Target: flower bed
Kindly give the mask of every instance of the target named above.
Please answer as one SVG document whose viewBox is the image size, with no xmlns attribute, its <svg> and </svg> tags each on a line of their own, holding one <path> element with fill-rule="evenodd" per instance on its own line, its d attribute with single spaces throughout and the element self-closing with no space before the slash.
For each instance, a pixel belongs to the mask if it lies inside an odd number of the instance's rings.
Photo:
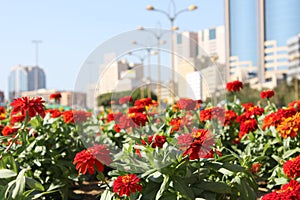
<svg viewBox="0 0 300 200">
<path fill-rule="evenodd" d="M 59 109 L 47 109 L 47 105 L 42 99 L 25 97 L 15 100 L 7 109 L 0 107 L 0 132 L 2 132 L 0 148 L 0 199 L 66 199 L 75 198 L 71 188 L 87 180 L 99 180 L 100 199 L 194 199 L 198 198 L 209 199 L 260 199 L 258 188 L 263 187 L 268 193 L 261 199 L 299 199 L 300 188 L 299 183 L 300 170 L 299 143 L 300 114 L 297 101 L 279 109 L 271 102 L 272 96 L 277 95 L 271 90 L 261 92 L 262 106 L 249 102 L 240 103 L 235 100 L 217 106 L 185 98 L 179 100 L 173 105 L 169 105 L 162 111 L 157 102 L 148 98 L 133 100 L 129 96 L 120 98 L 118 102 L 97 115 L 81 110 L 64 111 Z M 244 86 L 240 81 L 227 83 L 228 92 L 235 96 Z M 59 103 L 59 93 L 51 96 Z"/>
</svg>

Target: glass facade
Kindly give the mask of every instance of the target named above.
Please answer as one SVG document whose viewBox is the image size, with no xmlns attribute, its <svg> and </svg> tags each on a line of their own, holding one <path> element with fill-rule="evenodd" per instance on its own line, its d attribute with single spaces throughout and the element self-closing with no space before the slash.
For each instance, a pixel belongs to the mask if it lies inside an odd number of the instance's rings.
<svg viewBox="0 0 300 200">
<path fill-rule="evenodd" d="M 238 56 L 240 61 L 252 61 L 252 65 L 256 65 L 257 48 L 256 46 L 257 42 L 257 38 L 256 33 L 257 35 L 256 16 L 256 1 L 252 0 L 229 0 L 229 16 L 230 24 L 229 22 L 230 42 L 230 56 Z"/>
<path fill-rule="evenodd" d="M 36 89 L 46 88 L 46 77 L 44 72 L 43 69 L 36 67 L 29 67 L 17 66 L 12 69 L 12 70 L 9 76 L 9 99 L 11 100 L 15 98 L 20 96 L 22 91 L 31 91 Z M 36 73 L 37 71 L 38 79 L 38 86 L 36 87 Z"/>
<path fill-rule="evenodd" d="M 287 46 L 287 40 L 292 37 L 300 33 L 300 0 L 265 0 L 264 10 L 265 14 L 265 40 L 267 41 L 272 40 L 276 40 L 278 46 Z"/>
</svg>

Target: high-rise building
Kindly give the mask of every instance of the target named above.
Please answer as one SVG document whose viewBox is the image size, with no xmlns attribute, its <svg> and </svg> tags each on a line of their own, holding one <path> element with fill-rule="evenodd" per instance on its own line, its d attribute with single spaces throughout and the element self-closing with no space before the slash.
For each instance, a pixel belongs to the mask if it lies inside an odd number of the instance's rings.
<svg viewBox="0 0 300 200">
<path fill-rule="evenodd" d="M 300 0 L 245 0 L 225 0 L 225 16 L 226 38 L 227 79 L 240 79 L 239 72 L 243 71 L 247 79 L 256 78 L 256 82 L 262 86 L 271 82 L 276 84 L 271 87 L 276 86 L 277 80 L 285 79 L 289 65 L 287 40 L 300 32 L 300 13 L 298 9 L 300 6 Z M 273 80 L 275 77 L 276 81 Z"/>
<path fill-rule="evenodd" d="M 0 91 L 0 103 L 4 103 L 5 98 L 4 93 L 3 91 Z"/>
<path fill-rule="evenodd" d="M 32 91 L 37 89 L 46 88 L 46 77 L 43 69 L 37 66 L 34 67 L 30 66 L 24 66 L 18 65 L 14 67 L 13 67 L 10 73 L 9 78 L 9 99 L 11 100 L 17 97 L 20 97 L 22 92 L 27 91 Z"/>
<path fill-rule="evenodd" d="M 212 57 L 216 56 L 217 58 L 217 62 L 221 63 L 225 63 L 225 27 L 223 26 L 216 26 L 218 27 L 214 27 L 202 30 L 198 32 L 198 46 L 208 55 L 206 56 Z M 202 52 L 199 49 L 198 52 Z"/>
<path fill-rule="evenodd" d="M 187 32 L 187 31 L 177 34 L 175 42 L 175 70 L 176 74 L 175 79 L 177 83 L 178 89 L 175 94 L 180 97 L 187 97 L 191 92 L 187 78 L 187 74 L 189 74 L 207 67 L 211 67 L 213 59 L 219 63 L 225 63 L 225 36 L 224 32 L 225 30 L 224 26 L 220 26 L 216 27 L 213 27 L 196 32 Z M 201 61 L 204 59 L 210 60 L 207 62 Z"/>
<path fill-rule="evenodd" d="M 287 42 L 288 53 L 289 57 L 289 64 L 288 71 L 287 80 L 290 81 L 294 78 L 300 79 L 300 34 L 290 38 Z"/>
</svg>

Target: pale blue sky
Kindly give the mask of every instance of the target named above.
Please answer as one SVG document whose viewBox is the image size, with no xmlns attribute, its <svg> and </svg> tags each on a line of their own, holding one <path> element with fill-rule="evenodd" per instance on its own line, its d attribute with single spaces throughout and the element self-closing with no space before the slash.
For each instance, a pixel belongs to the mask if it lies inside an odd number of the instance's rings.
<svg viewBox="0 0 300 200">
<path fill-rule="evenodd" d="M 35 65 L 35 47 L 31 40 L 41 40 L 39 55 L 39 65 L 45 70 L 47 78 L 47 88 L 52 89 L 61 89 L 72 90 L 78 73 L 82 64 L 92 51 L 98 46 L 112 37 L 122 33 L 136 29 L 137 26 L 142 25 L 149 28 L 155 28 L 159 22 L 162 28 L 169 29 L 169 22 L 165 16 L 155 12 L 150 12 L 145 9 L 148 4 L 164 10 L 168 10 L 169 0 L 106 0 L 90 0 L 86 1 L 80 0 L 48 0 L 40 1 L 36 0 L 16 1 L 0 0 L 0 90 L 8 91 L 8 76 L 11 68 L 17 64 L 26 65 Z M 181 31 L 186 30 L 195 31 L 224 24 L 224 11 L 223 0 L 175 0 L 177 10 L 188 7 L 191 4 L 195 4 L 199 7 L 196 11 L 182 14 L 175 20 L 175 25 L 179 26 Z"/>
</svg>

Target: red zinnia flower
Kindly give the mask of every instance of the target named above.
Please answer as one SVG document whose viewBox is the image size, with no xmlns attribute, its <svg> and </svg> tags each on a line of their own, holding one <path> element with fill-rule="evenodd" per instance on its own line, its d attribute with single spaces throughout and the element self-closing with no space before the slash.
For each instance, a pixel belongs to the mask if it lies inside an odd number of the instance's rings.
<svg viewBox="0 0 300 200">
<path fill-rule="evenodd" d="M 234 111 L 230 110 L 227 110 L 225 113 L 225 119 L 224 124 L 225 126 L 230 125 L 232 124 L 237 117 L 237 115 Z"/>
<path fill-rule="evenodd" d="M 128 103 L 133 101 L 132 97 L 130 96 L 126 96 L 119 99 L 119 104 L 123 104 Z"/>
<path fill-rule="evenodd" d="M 104 168 L 104 164 L 109 165 L 112 161 L 109 151 L 105 145 L 96 145 L 92 147 L 91 147 L 76 154 L 73 164 L 76 165 L 76 170 L 78 170 L 78 173 L 86 174 L 86 172 L 87 172 L 92 175 L 95 171 L 96 166 L 97 170 L 103 172 Z"/>
<path fill-rule="evenodd" d="M 152 98 L 141 98 L 143 99 L 139 99 L 135 101 L 134 106 L 145 106 L 156 105 L 157 103 L 156 101 L 151 99 Z"/>
<path fill-rule="evenodd" d="M 184 150 L 183 155 L 184 156 L 188 155 L 190 160 L 194 160 L 207 155 L 211 149 L 210 147 L 213 145 L 214 141 L 208 130 L 202 129 L 193 129 L 192 134 L 188 134 L 182 135 L 178 137 L 178 144 L 181 149 Z"/>
<path fill-rule="evenodd" d="M 201 156 L 201 158 L 214 158 L 215 153 L 216 154 L 221 157 L 222 155 L 222 154 L 219 150 L 215 150 L 215 152 L 212 148 L 205 156 Z"/>
<path fill-rule="evenodd" d="M 266 99 L 268 99 L 274 96 L 274 91 L 272 90 L 265 90 L 261 92 L 260 95 L 262 99 L 268 98 Z"/>
<path fill-rule="evenodd" d="M 12 116 L 11 120 L 11 124 L 14 125 L 16 123 L 21 122 L 25 120 L 25 116 L 23 115 L 14 115 L 16 116 Z"/>
<path fill-rule="evenodd" d="M 31 118 L 37 115 L 39 115 L 42 117 L 46 116 L 45 115 L 44 105 L 42 105 L 46 102 L 40 97 L 28 98 L 30 97 L 24 97 L 16 99 L 10 104 L 13 108 L 11 112 L 11 115 L 17 115 L 20 111 L 22 115 L 26 116 L 26 112 L 28 112 L 29 117 Z"/>
<path fill-rule="evenodd" d="M 261 169 L 260 169 L 262 165 L 261 163 L 256 162 L 255 164 L 254 162 L 249 170 L 252 174 L 255 174 L 261 171 Z"/>
<path fill-rule="evenodd" d="M 300 184 L 299 182 L 295 180 L 291 180 L 290 182 L 282 186 L 280 190 L 276 190 L 270 193 L 263 196 L 262 199 L 263 200 L 284 200 L 282 199 L 289 200 L 296 200 L 300 199 Z"/>
<path fill-rule="evenodd" d="M 291 159 L 284 163 L 283 168 L 284 173 L 286 174 L 288 178 L 292 178 L 291 179 L 300 177 L 300 155 L 299 155 L 296 157 Z"/>
<path fill-rule="evenodd" d="M 122 176 L 118 176 L 116 180 L 114 181 L 113 186 L 113 192 L 117 193 L 120 196 L 127 195 L 125 196 L 130 196 L 131 193 L 136 193 L 137 191 L 141 192 L 142 190 L 142 186 L 139 184 L 140 180 L 135 174 L 129 174 Z"/>
<path fill-rule="evenodd" d="M 294 115 L 294 116 L 283 119 L 276 129 L 281 137 L 285 138 L 284 139 L 288 137 L 293 138 L 297 136 L 298 136 L 298 132 L 300 129 L 300 112 L 299 112 Z"/>
<path fill-rule="evenodd" d="M 5 136 L 13 135 L 13 134 L 17 133 L 18 129 L 19 128 L 13 128 L 10 126 L 5 126 L 2 131 L 2 135 Z"/>
<path fill-rule="evenodd" d="M 53 93 L 52 95 L 51 93 L 49 99 L 50 97 L 50 101 L 51 99 L 55 99 L 56 101 L 60 99 L 62 97 L 61 94 L 62 93 Z"/>
<path fill-rule="evenodd" d="M 148 122 L 148 119 L 146 114 L 138 113 L 132 113 L 129 115 L 130 117 L 137 126 L 145 126 L 146 122 Z"/>
<path fill-rule="evenodd" d="M 177 105 L 178 108 L 182 110 L 191 110 L 195 109 L 197 102 L 197 101 L 187 98 L 183 98 L 179 99 L 179 100 L 176 105 Z"/>
<path fill-rule="evenodd" d="M 257 129 L 258 125 L 257 126 L 257 121 L 254 119 L 249 119 L 241 123 L 240 127 L 240 131 L 243 132 L 247 133 L 252 132 Z"/>
<path fill-rule="evenodd" d="M 162 135 L 163 136 L 157 135 L 152 135 L 148 137 L 148 144 L 152 144 L 151 147 L 154 148 L 158 147 L 162 148 L 164 143 L 166 142 L 166 137 Z"/>
<path fill-rule="evenodd" d="M 115 120 L 118 122 L 121 116 L 122 118 L 123 114 L 122 112 L 117 112 L 115 113 L 109 113 L 107 116 L 107 122 L 109 122 Z"/>
<path fill-rule="evenodd" d="M 130 107 L 128 111 L 129 115 L 131 113 L 143 113 L 145 111 L 145 107 L 143 106 L 132 106 L 134 107 Z"/>
<path fill-rule="evenodd" d="M 122 130 L 121 129 L 119 125 L 117 124 L 115 124 L 114 127 L 115 132 L 118 133 Z"/>
<path fill-rule="evenodd" d="M 61 116 L 62 114 L 59 110 L 55 109 L 49 109 L 44 112 L 49 113 L 50 113 L 52 119 L 53 118 L 57 118 Z"/>
<path fill-rule="evenodd" d="M 65 122 L 65 123 L 69 124 L 67 123 L 81 123 L 86 121 L 91 115 L 91 113 L 85 111 L 79 110 L 80 111 L 69 110 L 71 111 L 67 111 L 63 112 L 63 118 Z"/>
<path fill-rule="evenodd" d="M 226 85 L 226 89 L 230 92 L 236 92 L 240 91 L 243 87 L 243 83 L 237 80 L 236 81 L 228 82 Z"/>
</svg>

